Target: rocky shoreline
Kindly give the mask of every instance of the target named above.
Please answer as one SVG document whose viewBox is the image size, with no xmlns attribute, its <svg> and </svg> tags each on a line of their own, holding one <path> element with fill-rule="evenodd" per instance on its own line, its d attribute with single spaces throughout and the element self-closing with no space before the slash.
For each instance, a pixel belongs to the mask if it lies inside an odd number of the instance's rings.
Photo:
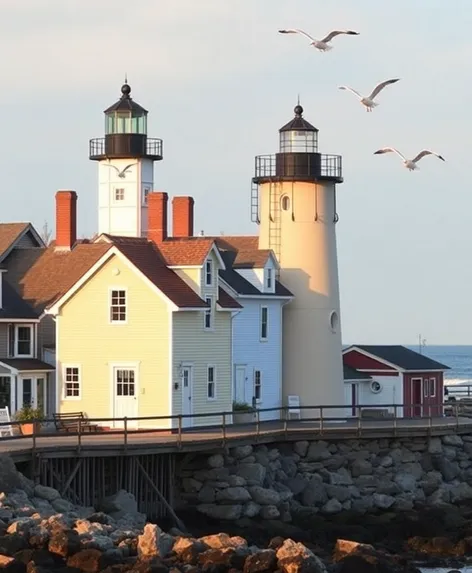
<svg viewBox="0 0 472 573">
<path fill-rule="evenodd" d="M 195 508 L 207 517 L 229 521 L 237 521 L 244 518 L 282 521 L 288 523 L 301 517 L 318 515 L 331 516 L 347 512 L 354 512 L 360 515 L 375 514 L 381 511 L 403 512 L 412 510 L 420 504 L 439 508 L 449 505 L 459 506 L 472 500 L 472 436 L 450 435 L 430 438 L 324 441 L 320 440 L 255 446 L 249 445 L 232 448 L 223 453 L 198 456 L 180 472 L 181 508 Z"/>
<path fill-rule="evenodd" d="M 468 508 L 426 509 L 402 515 L 386 512 L 359 520 L 359 516 L 348 512 L 333 516 L 311 516 L 303 523 L 285 523 L 279 520 L 257 520 L 199 523 L 204 535 L 191 527 L 193 535 L 173 528 L 165 532 L 156 524 L 146 523 L 146 516 L 138 512 L 134 497 L 123 491 L 103 500 L 99 507 L 79 507 L 62 498 L 57 490 L 35 484 L 18 472 L 10 458 L 1 456 L 0 462 L 0 569 L 14 573 L 127 573 L 227 573 L 327 573 L 384 573 L 417 572 L 420 563 L 424 566 L 460 567 L 472 554 L 472 528 L 469 524 L 472 513 Z M 388 534 L 402 528 L 404 534 L 417 533 L 404 541 Z M 383 530 L 385 537 L 377 544 L 378 533 Z"/>
</svg>

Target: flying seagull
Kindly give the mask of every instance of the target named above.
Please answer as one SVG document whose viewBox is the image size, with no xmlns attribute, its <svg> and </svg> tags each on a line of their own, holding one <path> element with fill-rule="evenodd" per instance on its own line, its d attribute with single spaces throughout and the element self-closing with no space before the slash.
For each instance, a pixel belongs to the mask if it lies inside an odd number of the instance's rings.
<svg viewBox="0 0 472 573">
<path fill-rule="evenodd" d="M 374 102 L 374 98 L 387 86 L 395 83 L 399 81 L 399 77 L 395 79 L 391 79 L 380 83 L 376 86 L 368 97 L 363 96 L 355 90 L 350 87 L 346 86 L 340 86 L 339 89 L 349 91 L 359 98 L 360 102 L 366 107 L 366 112 L 372 112 L 373 108 L 379 105 L 378 103 Z"/>
<path fill-rule="evenodd" d="M 279 30 L 279 33 L 284 34 L 300 34 L 304 36 L 310 40 L 310 45 L 314 47 L 323 52 L 328 51 L 332 49 L 332 46 L 328 44 L 333 38 L 337 36 L 342 34 L 351 35 L 359 35 L 359 33 L 351 30 L 340 30 L 332 31 L 321 40 L 317 40 L 305 32 L 299 29 L 285 29 L 283 30 Z"/>
<path fill-rule="evenodd" d="M 396 153 L 403 161 L 403 163 L 406 168 L 411 171 L 419 169 L 417 163 L 424 157 L 428 155 L 433 155 L 437 157 L 443 161 L 445 161 L 444 157 L 443 157 L 437 153 L 430 150 L 422 150 L 417 156 L 410 160 L 410 159 L 405 158 L 405 156 L 396 149 L 391 147 L 386 147 L 378 150 L 373 154 Z"/>
<path fill-rule="evenodd" d="M 124 169 L 121 170 L 113 164 L 107 163 L 105 165 L 112 168 L 116 170 L 118 177 L 123 179 L 126 178 L 126 173 L 132 166 L 137 165 L 137 163 L 133 163 L 126 166 Z"/>
</svg>

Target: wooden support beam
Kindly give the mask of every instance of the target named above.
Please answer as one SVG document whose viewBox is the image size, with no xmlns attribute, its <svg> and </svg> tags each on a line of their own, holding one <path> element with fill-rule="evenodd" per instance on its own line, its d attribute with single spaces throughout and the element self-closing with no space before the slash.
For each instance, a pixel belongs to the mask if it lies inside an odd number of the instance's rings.
<svg viewBox="0 0 472 573">
<path fill-rule="evenodd" d="M 50 471 L 52 476 L 56 481 L 58 486 L 56 489 L 59 491 L 60 486 L 62 485 L 62 481 L 60 477 L 54 470 L 51 466 Z M 76 499 L 75 500 L 76 505 L 83 505 L 80 499 L 79 498 L 71 488 L 70 485 L 66 488 L 62 488 L 67 491 L 68 489 L 71 494 L 72 498 Z M 51 463 L 53 462 L 48 462 Z"/>
<path fill-rule="evenodd" d="M 137 457 L 136 459 L 136 463 L 149 485 L 154 490 L 158 497 L 165 506 L 174 520 L 177 526 L 182 532 L 187 532 L 184 523 L 179 519 L 174 510 L 159 490 Z"/>
<path fill-rule="evenodd" d="M 77 462 L 73 470 L 67 480 L 61 492 L 61 497 L 65 497 L 64 496 L 66 492 L 68 488 L 69 489 L 71 484 L 81 465 L 83 460 L 81 457 Z"/>
</svg>

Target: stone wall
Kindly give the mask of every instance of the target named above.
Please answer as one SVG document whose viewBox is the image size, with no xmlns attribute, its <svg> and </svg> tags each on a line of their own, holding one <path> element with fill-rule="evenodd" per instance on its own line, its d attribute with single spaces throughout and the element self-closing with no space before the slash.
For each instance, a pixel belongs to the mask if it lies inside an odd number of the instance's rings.
<svg viewBox="0 0 472 573">
<path fill-rule="evenodd" d="M 472 499 L 472 435 L 446 435 L 441 438 L 381 439 L 377 440 L 303 441 L 291 443 L 235 447 L 222 454 L 199 456 L 180 470 L 178 478 L 179 495 L 182 506 L 196 509 L 203 514 L 216 519 L 237 520 L 250 517 L 289 522 L 296 516 L 308 516 L 315 513 L 331 515 L 348 510 L 362 514 L 383 511 L 406 511 L 423 504 L 445 507 L 449 504 L 459 505 Z"/>
</svg>

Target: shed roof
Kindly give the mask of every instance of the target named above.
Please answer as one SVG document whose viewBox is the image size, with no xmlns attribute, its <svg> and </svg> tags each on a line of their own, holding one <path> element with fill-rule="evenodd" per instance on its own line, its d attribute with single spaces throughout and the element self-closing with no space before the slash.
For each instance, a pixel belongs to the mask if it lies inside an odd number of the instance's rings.
<svg viewBox="0 0 472 573">
<path fill-rule="evenodd" d="M 395 365 L 400 368 L 408 371 L 448 370 L 450 367 L 406 347 L 401 345 L 352 345 L 344 352 L 357 348 L 388 362 Z"/>
</svg>

